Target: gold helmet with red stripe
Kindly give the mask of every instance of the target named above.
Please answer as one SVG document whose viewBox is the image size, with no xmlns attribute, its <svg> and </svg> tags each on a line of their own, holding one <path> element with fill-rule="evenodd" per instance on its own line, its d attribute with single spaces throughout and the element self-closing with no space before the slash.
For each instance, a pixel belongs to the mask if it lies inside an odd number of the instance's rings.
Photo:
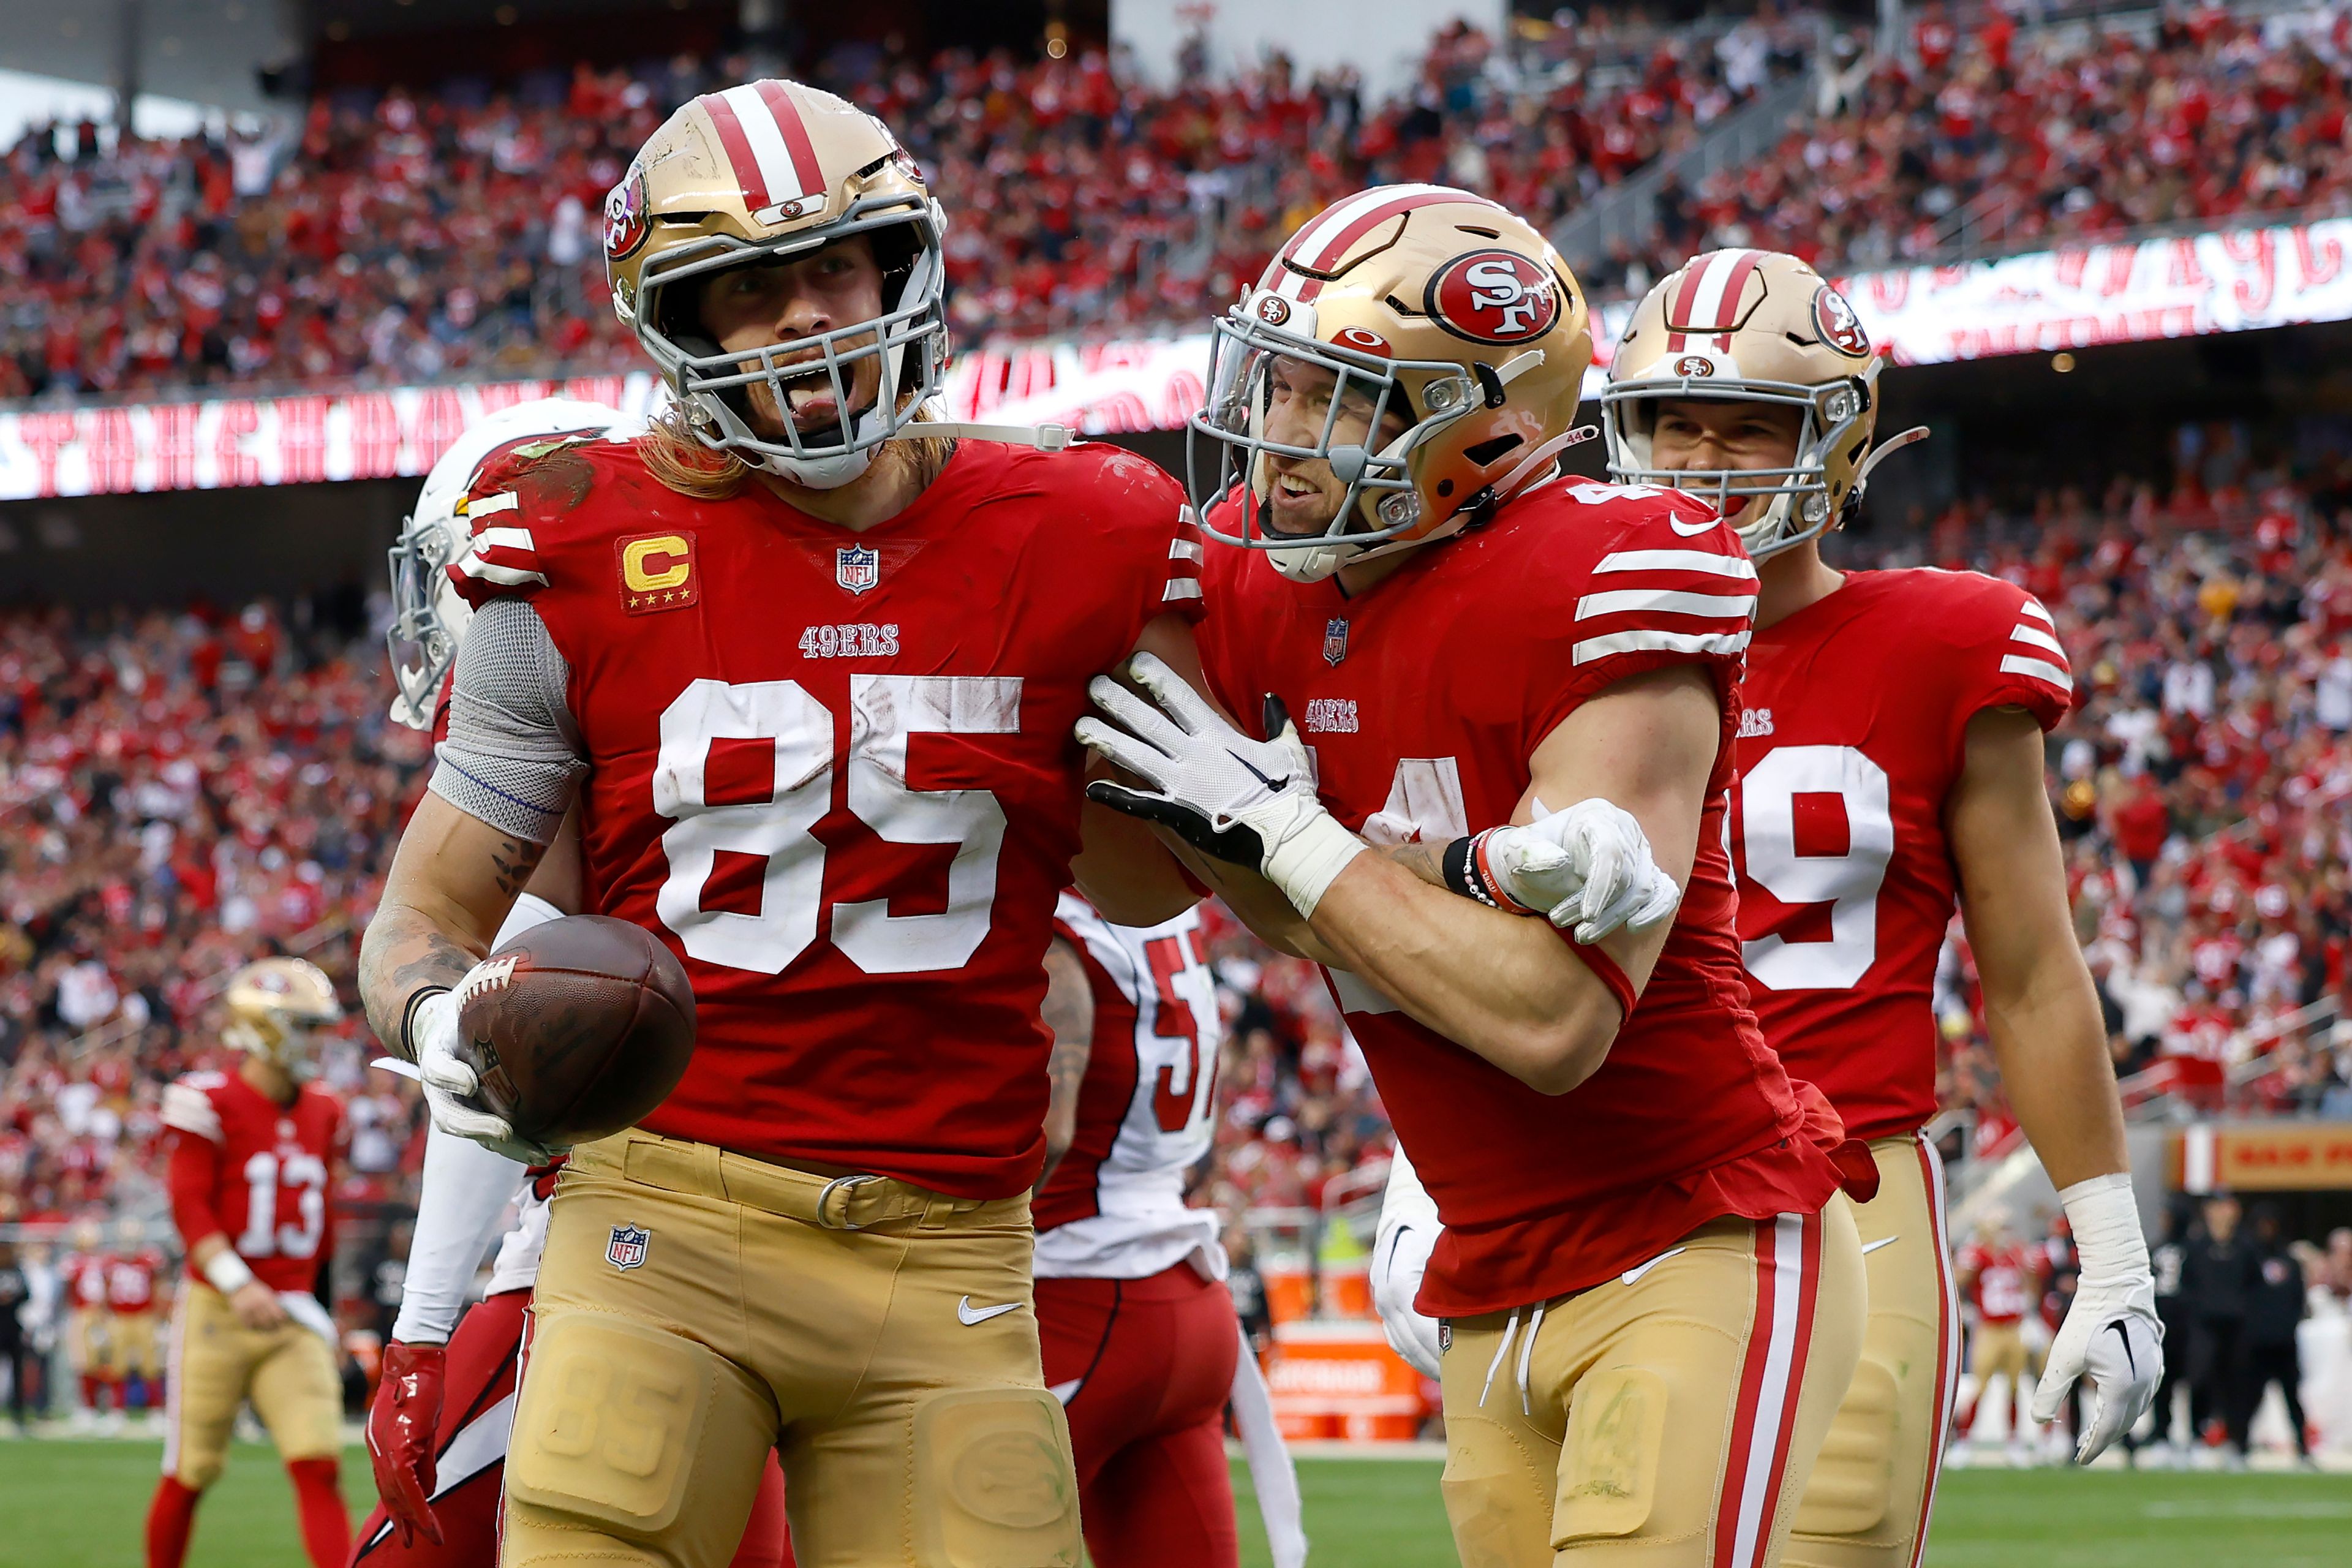
<svg viewBox="0 0 2352 1568">
<path fill-rule="evenodd" d="M 1709 499 L 1733 524 L 1751 555 L 1761 559 L 1842 524 L 1861 501 L 1869 472 L 1880 459 L 1927 434 L 1909 430 L 1873 452 L 1881 360 L 1850 302 L 1804 261 L 1785 253 L 1734 248 L 1702 253 L 1653 288 L 1639 304 L 1616 348 L 1601 402 L 1611 474 L 1620 481 L 1679 488 Z M 1795 461 L 1786 469 L 1663 469 L 1652 459 L 1658 405 L 1672 399 L 1769 404 L 1801 411 Z"/>
<path fill-rule="evenodd" d="M 234 976 L 223 999 L 230 1019 L 223 1031 L 223 1041 L 235 1049 L 266 1057 L 298 1077 L 308 1077 L 317 1069 L 311 1034 L 318 1026 L 338 1021 L 343 1015 L 331 981 L 316 966 L 299 958 L 279 956 L 262 959 L 246 966 Z"/>
<path fill-rule="evenodd" d="M 1188 422 L 1188 487 L 1207 531 L 1224 542 L 1271 552 L 1275 567 L 1296 581 L 1319 581 L 1349 563 L 1450 537 L 1554 470 L 1557 454 L 1568 442 L 1591 349 L 1586 301 L 1566 265 L 1537 229 L 1496 203 L 1457 188 L 1409 184 L 1372 188 L 1340 201 L 1308 221 L 1286 244 L 1256 284 L 1215 325 L 1206 405 Z M 1318 532 L 1281 531 L 1270 526 L 1275 463 L 1324 461 L 1346 492 L 1330 521 Z M 1279 367 L 1304 363 L 1333 382 L 1318 440 L 1276 440 L 1266 418 Z M 1370 434 L 1350 440 L 1340 428 L 1338 411 L 1351 399 L 1370 411 Z M 1402 432 L 1381 441 L 1383 418 L 1401 417 Z"/>
<path fill-rule="evenodd" d="M 947 353 L 940 245 L 945 218 L 915 163 L 879 120 L 835 96 L 793 81 L 763 79 L 692 99 L 653 134 L 606 200 L 604 242 L 615 310 L 658 366 L 698 438 L 711 447 L 806 486 L 830 489 L 858 477 L 881 444 L 906 433 L 921 402 L 938 391 Z M 701 327 L 693 283 L 720 269 L 800 255 L 858 234 L 868 235 L 884 274 L 882 315 L 738 353 L 724 352 Z M 745 388 L 764 381 L 785 407 L 787 383 L 824 376 L 842 420 L 822 431 L 803 431 L 786 419 L 782 439 L 762 438 L 748 421 Z M 879 357 L 881 394 L 873 407 L 852 411 L 851 386 L 860 361 Z"/>
</svg>

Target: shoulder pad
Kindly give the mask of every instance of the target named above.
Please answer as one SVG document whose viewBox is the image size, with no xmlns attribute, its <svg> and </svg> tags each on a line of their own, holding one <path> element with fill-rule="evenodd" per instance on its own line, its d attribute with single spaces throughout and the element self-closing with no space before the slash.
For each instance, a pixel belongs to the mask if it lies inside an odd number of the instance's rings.
<svg viewBox="0 0 2352 1568">
<path fill-rule="evenodd" d="M 458 519 L 472 531 L 467 548 L 444 568 L 457 594 L 476 608 L 490 597 L 527 597 L 548 585 L 538 531 L 569 516 L 591 495 L 597 475 L 589 449 L 614 445 L 592 435 L 562 437 L 527 437 L 494 450 L 477 469 L 457 508 Z"/>
<path fill-rule="evenodd" d="M 226 1140 L 220 1117 L 208 1091 L 225 1081 L 217 1073 L 192 1074 L 165 1087 L 161 1104 L 161 1119 L 164 1125 L 218 1143 Z M 199 1079 L 212 1079 L 212 1083 L 199 1083 Z"/>
</svg>

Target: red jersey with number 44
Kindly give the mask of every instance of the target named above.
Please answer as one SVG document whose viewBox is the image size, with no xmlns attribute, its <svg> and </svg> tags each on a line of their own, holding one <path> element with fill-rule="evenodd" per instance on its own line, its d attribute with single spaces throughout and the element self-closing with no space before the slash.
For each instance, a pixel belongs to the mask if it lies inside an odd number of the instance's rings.
<svg viewBox="0 0 2352 1568">
<path fill-rule="evenodd" d="M 211 1235 L 224 1235 L 260 1282 L 278 1291 L 310 1291 L 331 1247 L 330 1181 L 342 1131 L 342 1108 L 331 1094 L 314 1085 L 302 1085 L 290 1106 L 281 1106 L 233 1073 L 202 1072 L 185 1076 L 166 1088 L 162 1119 L 175 1135 L 168 1177 L 173 1220 L 186 1249 Z"/>
<path fill-rule="evenodd" d="M 1034 1201 L 1035 1272 L 1039 1277 L 1148 1278 L 1191 1258 L 1211 1278 L 1223 1277 L 1215 1212 L 1184 1204 L 1186 1173 L 1210 1151 L 1214 1127 L 1214 1080 L 1223 1036 L 1214 983 L 1206 965 L 1197 910 L 1148 929 L 1112 925 L 1075 892 L 1063 894 L 1055 930 L 1078 952 L 1094 1002 L 1092 1043 L 1077 1100 L 1073 1142 Z"/>
<path fill-rule="evenodd" d="M 1444 1220 L 1417 1303 L 1434 1317 L 1507 1310 L 1591 1286 L 1654 1258 L 1709 1218 L 1816 1211 L 1839 1185 L 1826 1154 L 1804 1134 L 1805 1112 L 1748 1009 L 1722 828 L 1738 674 L 1756 590 L 1755 567 L 1711 508 L 1674 492 L 1559 481 L 1508 504 L 1487 527 L 1422 551 L 1359 601 L 1329 581 L 1304 586 L 1280 577 L 1263 552 L 1216 547 L 1207 567 L 1212 611 L 1202 639 L 1211 679 L 1230 710 L 1255 724 L 1265 692 L 1279 694 L 1316 755 L 1319 797 L 1339 819 L 1376 844 L 1446 841 L 1508 821 L 1530 783 L 1529 760 L 1545 737 L 1584 701 L 1633 675 L 1683 665 L 1703 671 L 1727 711 L 1689 887 L 1654 973 L 1597 1073 L 1565 1096 L 1544 1095 L 1413 1020 L 1362 978 L 1333 971 L 1329 979 L 1397 1131 Z"/>
<path fill-rule="evenodd" d="M 630 442 L 597 441 L 492 461 L 468 488 L 474 546 L 450 571 L 467 598 L 527 597 L 569 667 L 568 707 L 589 767 L 580 799 L 587 910 L 629 920 L 661 936 L 683 957 L 698 1003 L 698 1042 L 686 1077 L 646 1128 L 763 1157 L 867 1170 L 964 1197 L 1002 1198 L 1032 1184 L 1042 1164 L 1048 1037 L 1039 1018 L 1051 917 L 1077 848 L 1085 754 L 1071 736 L 1091 678 L 1115 667 L 1154 617 L 1198 615 L 1200 544 L 1172 479 L 1145 459 L 1103 446 L 1052 454 L 964 439 L 934 481 L 899 515 L 857 534 L 798 512 L 756 481 L 721 501 L 688 498 L 654 480 Z"/>
<path fill-rule="evenodd" d="M 1935 968 L 1959 887 L 1944 813 L 1961 771 L 1968 722 L 1988 707 L 2021 705 L 2047 731 L 2061 721 L 2072 700 L 2072 677 L 2047 611 L 2021 588 L 1979 574 L 1917 569 L 1849 573 L 1836 592 L 1754 635 L 1743 697 L 1732 828 L 1739 881 L 1739 923 L 1754 1010 L 1791 1075 L 1822 1088 L 1855 1138 L 1908 1134 L 1935 1115 L 1936 1026 L 1931 1006 Z"/>
</svg>

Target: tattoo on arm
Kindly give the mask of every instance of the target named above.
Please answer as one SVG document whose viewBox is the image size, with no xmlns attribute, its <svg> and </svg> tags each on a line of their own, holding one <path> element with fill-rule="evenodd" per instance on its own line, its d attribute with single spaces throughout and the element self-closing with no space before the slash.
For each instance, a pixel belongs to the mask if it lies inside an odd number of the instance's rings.
<svg viewBox="0 0 2352 1568">
<path fill-rule="evenodd" d="M 510 898 L 520 895 L 547 850 L 548 845 L 502 836 L 499 848 L 490 855 L 497 885 L 502 893 Z"/>
<path fill-rule="evenodd" d="M 405 1055 L 404 1027 L 411 998 L 423 988 L 453 988 L 480 956 L 434 926 L 422 913 L 404 906 L 387 904 L 379 909 L 363 939 L 359 962 L 359 985 L 370 1024 L 384 1046 L 395 1055 Z"/>
<path fill-rule="evenodd" d="M 1441 888 L 1448 887 L 1443 867 L 1444 845 L 1417 841 L 1378 848 L 1374 852 L 1382 856 L 1428 884 Z"/>
<path fill-rule="evenodd" d="M 1074 1140 L 1078 1097 L 1090 1058 L 1094 1026 L 1093 996 L 1081 960 L 1067 942 L 1057 937 L 1049 947 L 1045 965 L 1050 984 L 1040 1013 L 1054 1038 L 1048 1062 L 1049 1102 L 1045 1124 L 1046 1161 L 1036 1185 L 1041 1188 Z"/>
</svg>

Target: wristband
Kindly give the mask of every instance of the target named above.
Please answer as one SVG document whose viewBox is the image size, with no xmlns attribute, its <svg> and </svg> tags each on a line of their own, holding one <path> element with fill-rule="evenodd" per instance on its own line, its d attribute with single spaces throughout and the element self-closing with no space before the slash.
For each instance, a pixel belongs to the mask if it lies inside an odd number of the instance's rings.
<svg viewBox="0 0 2352 1568">
<path fill-rule="evenodd" d="M 1621 1007 L 1621 1030 L 1630 1019 L 1638 1000 L 1638 995 L 1624 972 L 1615 960 L 1596 944 L 1575 944 L 1572 951 L 1610 992 Z"/>
<path fill-rule="evenodd" d="M 1486 855 L 1487 841 L 1496 830 L 1491 828 L 1448 843 L 1441 857 L 1441 866 L 1447 888 L 1459 895 L 1506 913 L 1525 916 L 1539 913 L 1510 896 Z"/>
<path fill-rule="evenodd" d="M 255 1282 L 255 1277 L 249 1267 L 233 1248 L 225 1246 L 201 1268 L 205 1280 L 223 1296 L 230 1296 L 246 1286 Z"/>
<path fill-rule="evenodd" d="M 406 1061 L 413 1064 L 419 1058 L 411 1036 L 415 1016 L 421 1005 L 434 996 L 447 994 L 452 987 L 435 985 L 421 988 L 412 994 L 405 1005 L 399 1031 L 399 1040 L 394 1044 L 395 1050 Z"/>
</svg>

